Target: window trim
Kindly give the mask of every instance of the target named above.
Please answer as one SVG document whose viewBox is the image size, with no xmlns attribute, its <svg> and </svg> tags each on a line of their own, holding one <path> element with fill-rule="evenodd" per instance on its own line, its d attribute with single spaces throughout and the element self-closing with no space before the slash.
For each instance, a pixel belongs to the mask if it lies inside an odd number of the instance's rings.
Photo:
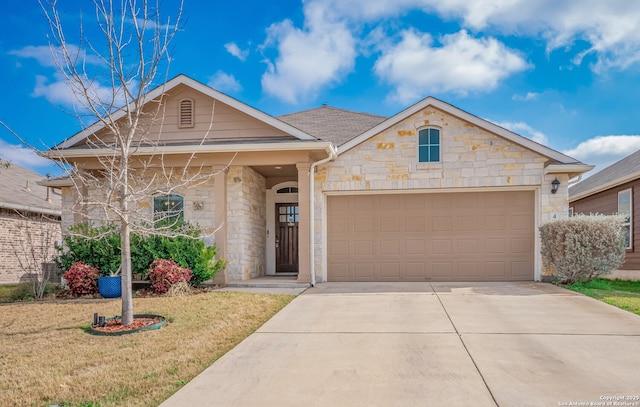
<svg viewBox="0 0 640 407">
<path fill-rule="evenodd" d="M 416 149 L 417 155 L 417 164 L 431 164 L 442 163 L 442 128 L 435 126 L 428 126 L 422 127 L 417 129 Z M 423 146 L 429 146 L 427 147 L 435 146 L 435 144 L 420 144 L 420 132 L 426 130 L 438 130 L 438 160 L 430 161 L 432 160 L 426 161 L 420 161 L 420 147 Z"/>
<path fill-rule="evenodd" d="M 195 127 L 195 103 L 194 99 L 190 98 L 183 98 L 178 101 L 178 128 L 190 128 Z M 189 112 L 186 113 L 183 108 L 183 103 L 189 103 Z M 188 114 L 188 120 L 183 120 Z"/>
<path fill-rule="evenodd" d="M 618 192 L 617 198 L 618 214 L 620 214 L 620 196 L 624 193 L 629 193 L 629 212 L 628 221 L 623 223 L 623 227 L 628 226 L 629 233 L 628 246 L 624 247 L 628 250 L 633 250 L 633 226 L 632 228 L 633 222 L 633 197 L 632 188 L 628 188 Z"/>
</svg>

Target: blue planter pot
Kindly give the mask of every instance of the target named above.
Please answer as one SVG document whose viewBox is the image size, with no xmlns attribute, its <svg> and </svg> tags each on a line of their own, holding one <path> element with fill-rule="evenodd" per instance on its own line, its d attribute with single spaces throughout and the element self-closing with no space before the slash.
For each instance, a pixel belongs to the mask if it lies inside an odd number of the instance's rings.
<svg viewBox="0 0 640 407">
<path fill-rule="evenodd" d="M 122 276 L 118 275 L 119 276 L 104 276 L 98 278 L 98 289 L 101 296 L 107 298 L 116 298 L 121 297 L 121 280 Z"/>
</svg>

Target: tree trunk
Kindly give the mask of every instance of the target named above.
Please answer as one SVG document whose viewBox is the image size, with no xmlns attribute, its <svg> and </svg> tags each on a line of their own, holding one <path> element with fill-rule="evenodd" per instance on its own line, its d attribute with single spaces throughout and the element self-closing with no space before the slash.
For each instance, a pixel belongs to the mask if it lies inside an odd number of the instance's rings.
<svg viewBox="0 0 640 407">
<path fill-rule="evenodd" d="M 133 321 L 132 285 L 131 259 L 130 238 L 130 228 L 128 222 L 123 222 L 121 229 L 121 268 L 122 277 L 121 282 L 122 286 L 122 325 L 130 325 Z"/>
</svg>

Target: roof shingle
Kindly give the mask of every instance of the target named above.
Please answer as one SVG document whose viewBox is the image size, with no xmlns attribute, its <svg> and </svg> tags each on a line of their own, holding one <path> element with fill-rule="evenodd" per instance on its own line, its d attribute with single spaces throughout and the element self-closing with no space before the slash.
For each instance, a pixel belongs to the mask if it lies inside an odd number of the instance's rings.
<svg viewBox="0 0 640 407">
<path fill-rule="evenodd" d="M 0 167 L 0 207 L 6 207 L 2 204 L 18 205 L 28 207 L 59 211 L 61 207 L 61 196 L 51 193 L 49 195 L 51 202 L 47 202 L 47 187 L 41 186 L 35 183 L 44 179 L 42 175 L 21 167 L 11 163 L 8 168 Z"/>
<path fill-rule="evenodd" d="M 278 119 L 307 133 L 322 140 L 331 142 L 338 146 L 343 144 L 384 121 L 387 117 L 345 110 L 323 105 L 321 107 L 279 116 Z"/>
<path fill-rule="evenodd" d="M 596 190 L 607 185 L 623 179 L 635 173 L 640 172 L 640 150 L 612 164 L 586 179 L 572 186 L 569 190 L 569 195 L 570 199 L 578 195 L 591 190 Z"/>
</svg>

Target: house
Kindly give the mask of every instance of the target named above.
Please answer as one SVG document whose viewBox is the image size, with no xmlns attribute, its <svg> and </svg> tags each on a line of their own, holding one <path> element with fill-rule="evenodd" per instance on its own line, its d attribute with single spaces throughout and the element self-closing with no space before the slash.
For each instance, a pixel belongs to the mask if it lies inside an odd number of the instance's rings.
<svg viewBox="0 0 640 407">
<path fill-rule="evenodd" d="M 274 118 L 181 74 L 148 94 L 148 103 L 159 104 L 162 112 L 144 135 L 155 143 L 138 145 L 133 156 L 150 163 L 149 156 L 160 154 L 165 165 L 184 166 L 188 159 L 196 169 L 210 171 L 212 179 L 169 195 L 150 195 L 137 206 L 150 213 L 168 206 L 211 233 L 221 255 L 229 261 L 223 280 L 227 282 L 274 275 L 296 275 L 299 282 L 336 281 L 473 281 L 540 280 L 543 276 L 537 227 L 546 220 L 568 216 L 567 181 L 593 168 L 430 96 L 389 118 L 325 106 Z M 47 152 L 48 157 L 65 160 L 87 169 L 95 168 L 97 155 L 109 153 L 92 148 L 100 138 L 110 137 L 98 122 Z M 94 215 L 69 209 L 81 199 L 71 182 L 57 181 L 63 196 L 63 227 Z"/>
<path fill-rule="evenodd" d="M 613 214 L 622 214 L 626 216 L 626 221 L 624 229 L 626 245 L 626 252 L 624 264 L 621 268 L 610 275 L 611 278 L 640 279 L 640 248 L 640 220 L 634 219 L 634 214 L 639 213 L 640 207 L 640 150 L 612 164 L 586 179 L 570 187 L 569 191 L 570 207 L 570 212 L 577 214 L 587 214 L 596 213 L 608 215 Z"/>
<path fill-rule="evenodd" d="M 60 226 L 61 212 L 61 197 L 53 193 L 52 189 L 36 184 L 45 177 L 15 164 L 9 164 L 8 167 L 0 166 L 0 231 L 0 284 L 11 284 L 29 280 L 34 273 L 41 271 L 32 269 L 50 260 L 46 254 L 54 255 L 55 242 L 61 240 L 61 230 Z"/>
</svg>

